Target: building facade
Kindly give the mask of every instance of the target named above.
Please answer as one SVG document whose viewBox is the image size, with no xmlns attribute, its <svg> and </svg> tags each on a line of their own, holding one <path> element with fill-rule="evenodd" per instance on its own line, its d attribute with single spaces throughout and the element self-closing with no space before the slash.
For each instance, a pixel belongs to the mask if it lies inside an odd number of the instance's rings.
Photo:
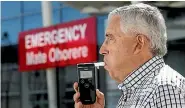
<svg viewBox="0 0 185 108">
<path fill-rule="evenodd" d="M 2 10 L 1 22 L 2 24 L 1 35 L 2 33 L 1 42 L 1 52 L 2 56 L 1 67 L 1 86 L 1 94 L 1 107 L 4 108 L 48 108 L 48 100 L 46 78 L 46 70 L 35 70 L 27 72 L 18 72 L 18 40 L 19 32 L 43 27 L 42 15 L 41 8 L 41 2 L 37 1 L 17 1 L 15 2 L 1 2 Z M 185 38 L 173 38 L 177 35 L 180 36 L 185 37 L 184 27 L 173 27 L 173 24 L 169 25 L 168 35 L 170 35 L 170 41 L 168 41 L 168 53 L 165 57 L 165 61 L 183 75 L 185 76 L 185 68 L 184 66 L 185 62 L 185 51 L 183 47 L 182 47 L 185 43 Z M 73 96 L 74 92 L 73 87 L 73 83 L 77 80 L 76 65 L 72 65 L 62 68 L 59 67 L 57 76 L 59 80 L 58 87 L 59 90 L 58 97 L 61 108 L 70 108 L 74 107 Z M 52 2 L 52 13 L 53 25 L 80 19 L 90 17 L 90 15 L 81 13 L 79 10 L 73 8 L 66 5 L 62 2 Z M 106 108 L 112 108 L 116 105 L 118 100 L 121 93 L 117 88 L 116 82 L 111 79 L 103 68 L 100 68 L 99 79 L 99 87 L 101 91 L 105 93 L 106 101 Z M 105 31 L 107 15 L 96 15 L 97 21 L 97 48 L 99 49 L 104 40 L 104 31 Z M 102 61 L 102 56 L 98 54 L 98 61 Z M 165 14 L 167 21 L 171 22 Z"/>
</svg>

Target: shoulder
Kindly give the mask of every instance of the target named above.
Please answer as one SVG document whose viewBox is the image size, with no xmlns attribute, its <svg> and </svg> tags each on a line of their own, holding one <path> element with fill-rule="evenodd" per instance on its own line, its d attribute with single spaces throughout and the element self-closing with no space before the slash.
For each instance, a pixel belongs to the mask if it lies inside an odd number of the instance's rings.
<svg viewBox="0 0 185 108">
<path fill-rule="evenodd" d="M 167 65 L 164 66 L 164 67 L 159 70 L 159 74 L 155 76 L 154 81 L 153 79 L 153 83 L 155 83 L 156 87 L 159 88 L 169 86 L 174 87 L 178 89 L 184 90 L 185 93 L 185 78 L 180 74 L 169 66 Z"/>
<path fill-rule="evenodd" d="M 153 94 L 144 105 L 145 107 L 146 108 L 150 107 L 151 108 L 164 108 L 162 107 L 171 108 L 185 108 L 185 92 L 181 89 L 172 85 L 165 84 L 167 85 L 159 85 L 155 90 Z"/>
<path fill-rule="evenodd" d="M 185 106 L 185 78 L 176 71 L 167 65 L 162 68 L 161 68 L 159 73 L 154 79 L 155 87 L 152 94 L 153 94 L 150 99 L 149 104 L 151 104 L 157 107 L 168 107 L 179 108 L 178 105 L 183 106 L 181 105 Z"/>
</svg>

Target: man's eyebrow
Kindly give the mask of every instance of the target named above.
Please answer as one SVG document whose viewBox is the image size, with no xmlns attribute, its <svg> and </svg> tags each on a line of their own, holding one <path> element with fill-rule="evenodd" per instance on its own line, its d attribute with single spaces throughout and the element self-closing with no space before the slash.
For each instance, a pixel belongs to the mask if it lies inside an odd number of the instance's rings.
<svg viewBox="0 0 185 108">
<path fill-rule="evenodd" d="M 107 34 L 104 36 L 108 37 L 112 37 L 113 35 L 109 33 L 105 33 Z"/>
</svg>

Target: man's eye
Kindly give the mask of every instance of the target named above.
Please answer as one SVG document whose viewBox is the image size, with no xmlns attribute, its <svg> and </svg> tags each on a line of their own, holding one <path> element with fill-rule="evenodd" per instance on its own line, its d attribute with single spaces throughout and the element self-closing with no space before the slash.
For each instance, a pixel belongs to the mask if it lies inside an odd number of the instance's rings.
<svg viewBox="0 0 185 108">
<path fill-rule="evenodd" d="M 113 38 L 112 37 L 108 37 L 108 40 L 113 40 Z"/>
<path fill-rule="evenodd" d="M 107 44 L 114 42 L 114 38 L 112 37 L 106 37 L 105 42 Z"/>
<path fill-rule="evenodd" d="M 108 37 L 108 40 L 112 40 L 112 38 L 110 37 Z"/>
</svg>

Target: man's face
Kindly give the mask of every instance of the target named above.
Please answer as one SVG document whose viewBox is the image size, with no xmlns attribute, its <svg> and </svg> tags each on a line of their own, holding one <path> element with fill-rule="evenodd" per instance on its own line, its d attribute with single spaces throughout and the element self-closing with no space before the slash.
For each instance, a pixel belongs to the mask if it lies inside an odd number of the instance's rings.
<svg viewBox="0 0 185 108">
<path fill-rule="evenodd" d="M 130 73 L 126 72 L 127 68 L 130 64 L 132 61 L 132 57 L 134 56 L 133 51 L 134 53 L 134 46 L 135 40 L 134 36 L 127 35 L 122 32 L 120 28 L 120 17 L 118 16 L 112 16 L 109 21 L 108 24 L 108 26 L 106 30 L 106 36 L 105 40 L 100 49 L 100 54 L 104 55 L 105 69 L 108 71 L 111 78 L 119 82 L 120 82 Z"/>
</svg>

